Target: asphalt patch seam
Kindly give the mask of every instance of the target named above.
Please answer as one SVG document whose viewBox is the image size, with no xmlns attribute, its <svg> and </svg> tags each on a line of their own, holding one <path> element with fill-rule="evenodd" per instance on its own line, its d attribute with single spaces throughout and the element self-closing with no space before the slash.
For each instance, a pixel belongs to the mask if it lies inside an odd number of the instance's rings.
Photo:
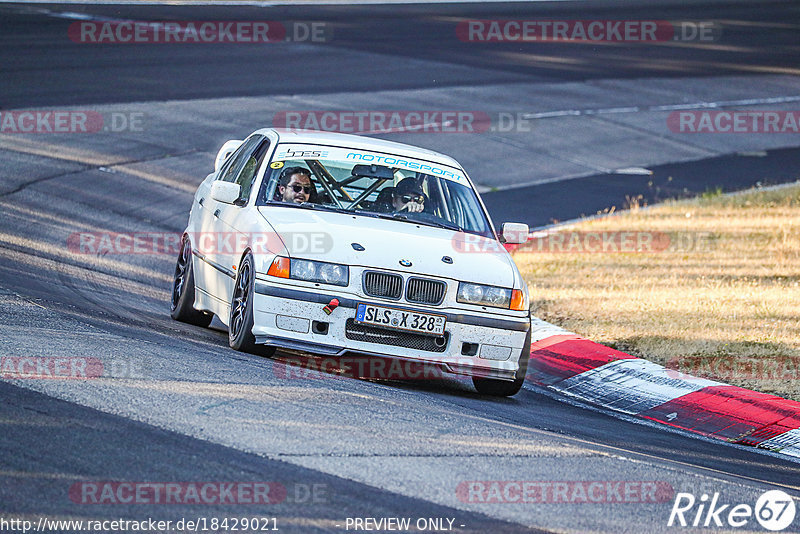
<svg viewBox="0 0 800 534">
<path fill-rule="evenodd" d="M 123 161 L 108 165 L 103 165 L 91 164 L 77 160 L 72 159 L 68 160 L 54 156 L 47 156 L 18 149 L 3 147 L 4 150 L 28 155 L 32 155 L 58 161 L 68 161 L 85 166 L 83 168 L 50 176 L 41 177 L 22 184 L 11 190 L 4 192 L 0 192 L 0 199 L 20 192 L 31 186 L 47 181 L 74 175 L 93 170 L 100 171 L 133 164 L 150 162 L 162 160 L 174 157 L 180 157 L 192 154 L 197 153 L 198 149 L 190 149 L 182 152 L 165 154 L 145 158 Z"/>
</svg>

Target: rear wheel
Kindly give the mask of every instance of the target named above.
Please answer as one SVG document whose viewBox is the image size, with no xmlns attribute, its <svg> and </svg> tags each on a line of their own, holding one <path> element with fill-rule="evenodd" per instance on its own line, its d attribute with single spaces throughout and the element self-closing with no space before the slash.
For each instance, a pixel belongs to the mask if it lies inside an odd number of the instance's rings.
<svg viewBox="0 0 800 534">
<path fill-rule="evenodd" d="M 199 326 L 206 327 L 211 323 L 214 315 L 194 309 L 195 291 L 191 243 L 188 238 L 184 237 L 182 243 L 175 270 L 171 301 L 171 317 L 176 320 Z"/>
<path fill-rule="evenodd" d="M 254 323 L 253 314 L 254 272 L 254 263 L 252 255 L 249 251 L 239 266 L 234 288 L 230 310 L 229 331 L 229 346 L 236 350 L 266 356 L 272 356 L 276 348 L 256 344 L 252 331 Z"/>
<path fill-rule="evenodd" d="M 519 367 L 516 373 L 514 381 L 506 381 L 497 379 L 477 377 L 472 377 L 473 385 L 480 394 L 502 397 L 507 397 L 512 396 L 519 392 L 524 382 L 527 372 L 528 365 L 530 357 L 531 335 L 530 330 L 526 337 L 519 359 Z"/>
</svg>

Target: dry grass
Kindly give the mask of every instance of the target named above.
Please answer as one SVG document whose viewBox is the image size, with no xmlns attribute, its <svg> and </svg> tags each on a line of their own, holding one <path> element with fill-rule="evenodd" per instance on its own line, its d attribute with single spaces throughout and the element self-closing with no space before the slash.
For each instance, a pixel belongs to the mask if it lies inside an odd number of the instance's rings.
<svg viewBox="0 0 800 534">
<path fill-rule="evenodd" d="M 582 222 L 561 232 L 607 232 L 642 231 L 662 245 L 667 233 L 671 246 L 660 252 L 594 253 L 519 251 L 513 256 L 529 285 L 533 314 L 593 340 L 682 371 L 800 400 L 800 185 L 776 190 L 754 191 L 732 196 L 709 193 L 698 199 L 668 203 L 647 209 L 637 209 L 615 216 Z M 573 246 L 597 246 L 598 241 L 586 241 L 586 234 L 566 234 L 563 247 L 573 238 Z"/>
</svg>

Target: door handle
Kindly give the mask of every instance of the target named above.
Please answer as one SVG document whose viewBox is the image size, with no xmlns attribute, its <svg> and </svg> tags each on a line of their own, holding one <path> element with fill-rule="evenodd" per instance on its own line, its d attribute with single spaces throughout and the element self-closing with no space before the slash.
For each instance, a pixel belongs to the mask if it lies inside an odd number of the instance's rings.
<svg viewBox="0 0 800 534">
<path fill-rule="evenodd" d="M 214 216 L 218 218 L 220 215 L 220 209 L 216 209 L 213 214 Z"/>
</svg>

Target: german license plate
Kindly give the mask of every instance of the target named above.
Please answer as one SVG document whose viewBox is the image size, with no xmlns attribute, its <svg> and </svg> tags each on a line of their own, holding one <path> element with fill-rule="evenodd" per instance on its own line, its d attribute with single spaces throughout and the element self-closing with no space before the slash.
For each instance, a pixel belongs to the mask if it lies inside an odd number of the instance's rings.
<svg viewBox="0 0 800 534">
<path fill-rule="evenodd" d="M 444 333 L 446 322 L 446 316 L 429 314 L 394 308 L 390 308 L 362 303 L 358 303 L 355 321 L 357 323 L 392 329 L 439 336 Z"/>
</svg>

